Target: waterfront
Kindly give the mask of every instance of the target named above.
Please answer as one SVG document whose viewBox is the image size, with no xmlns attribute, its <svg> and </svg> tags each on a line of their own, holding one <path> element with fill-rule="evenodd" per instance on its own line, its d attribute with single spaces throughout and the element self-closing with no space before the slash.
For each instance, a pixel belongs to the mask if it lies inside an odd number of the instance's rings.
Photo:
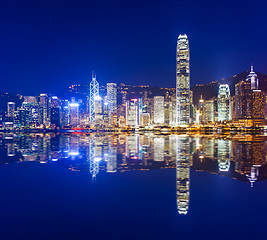
<svg viewBox="0 0 267 240">
<path fill-rule="evenodd" d="M 229 238 L 255 239 L 266 236 L 264 226 L 266 213 L 267 181 L 266 155 L 267 147 L 265 135 L 174 135 L 134 134 L 130 135 L 104 134 L 93 135 L 87 134 L 31 134 L 27 135 L 3 134 L 0 139 L 0 163 L 1 199 L 2 213 L 0 219 L 3 239 L 124 239 L 163 239 L 176 239 L 180 237 L 193 238 L 220 239 Z"/>
</svg>

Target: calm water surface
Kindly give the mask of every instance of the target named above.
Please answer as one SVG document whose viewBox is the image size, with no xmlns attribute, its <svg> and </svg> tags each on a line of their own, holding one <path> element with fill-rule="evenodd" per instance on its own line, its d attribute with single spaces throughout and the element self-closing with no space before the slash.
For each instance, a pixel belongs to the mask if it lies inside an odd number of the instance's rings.
<svg viewBox="0 0 267 240">
<path fill-rule="evenodd" d="M 39 134 L 28 135 L 2 134 L 0 138 L 0 189 L 1 193 L 0 236 L 2 240 L 33 239 L 155 239 L 267 239 L 267 233 L 267 156 L 267 137 L 247 135 L 225 136 L 151 135 L 97 135 L 69 134 L 61 135 L 49 134 L 45 135 Z"/>
</svg>

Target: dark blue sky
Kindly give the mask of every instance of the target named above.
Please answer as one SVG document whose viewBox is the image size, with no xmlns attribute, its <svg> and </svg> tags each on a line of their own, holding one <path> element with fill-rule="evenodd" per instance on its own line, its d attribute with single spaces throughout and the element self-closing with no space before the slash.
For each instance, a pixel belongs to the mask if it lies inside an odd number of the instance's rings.
<svg viewBox="0 0 267 240">
<path fill-rule="evenodd" d="M 78 1 L 13 1 L 0 1 L 0 27 L 1 31 L 0 44 L 0 91 L 27 94 L 38 94 L 42 92 L 56 93 L 71 84 L 88 83 L 91 77 L 91 71 L 96 70 L 98 82 L 103 85 L 107 82 L 113 82 L 131 84 L 147 84 L 155 86 L 175 87 L 175 58 L 177 37 L 181 33 L 185 33 L 189 36 L 191 56 L 191 85 L 198 83 L 204 83 L 233 75 L 249 69 L 249 65 L 253 62 L 256 71 L 267 73 L 267 28 L 266 11 L 267 3 L 263 1 L 163 1 Z"/>
</svg>

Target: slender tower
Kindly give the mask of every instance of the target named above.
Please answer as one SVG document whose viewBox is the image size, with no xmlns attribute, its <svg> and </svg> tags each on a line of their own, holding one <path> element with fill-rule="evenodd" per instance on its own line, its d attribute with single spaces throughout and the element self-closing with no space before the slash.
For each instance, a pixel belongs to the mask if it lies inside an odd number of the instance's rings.
<svg viewBox="0 0 267 240">
<path fill-rule="evenodd" d="M 92 81 L 90 83 L 90 96 L 89 103 L 90 115 L 89 119 L 91 123 L 95 123 L 95 98 L 99 96 L 99 84 L 96 80 L 96 76 L 93 72 L 92 75 Z"/>
<path fill-rule="evenodd" d="M 189 44 L 188 39 L 186 34 L 180 34 L 178 38 L 177 44 L 176 67 L 176 125 L 188 125 L 190 121 L 190 78 L 189 55 Z"/>
</svg>

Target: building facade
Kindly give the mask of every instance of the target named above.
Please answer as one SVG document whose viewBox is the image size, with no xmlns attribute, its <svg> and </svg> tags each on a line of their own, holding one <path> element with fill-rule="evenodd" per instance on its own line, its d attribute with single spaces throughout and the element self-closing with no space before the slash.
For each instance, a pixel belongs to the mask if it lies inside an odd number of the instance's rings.
<svg viewBox="0 0 267 240">
<path fill-rule="evenodd" d="M 189 62 L 190 58 L 189 53 L 189 44 L 188 39 L 186 34 L 181 34 L 178 38 L 177 44 L 176 67 L 176 125 L 188 125 L 190 122 L 190 67 Z"/>
</svg>

